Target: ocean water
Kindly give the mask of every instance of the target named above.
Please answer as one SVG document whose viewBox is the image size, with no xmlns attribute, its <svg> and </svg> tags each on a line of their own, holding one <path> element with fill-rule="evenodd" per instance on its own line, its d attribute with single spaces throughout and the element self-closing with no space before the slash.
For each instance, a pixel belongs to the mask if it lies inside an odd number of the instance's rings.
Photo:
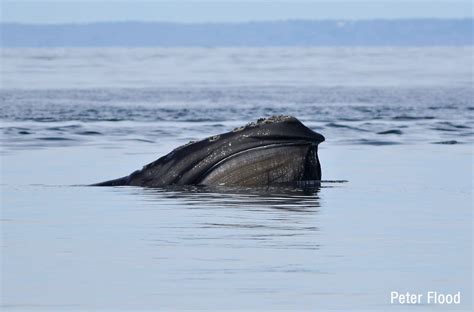
<svg viewBox="0 0 474 312">
<path fill-rule="evenodd" d="M 216 48 L 136 49 L 114 48 L 2 49 L 0 98 L 1 186 L 1 305 L 4 310 L 234 310 L 472 310 L 472 185 L 474 106 L 472 47 L 414 48 Z M 84 185 L 126 175 L 186 142 L 227 131 L 257 119 L 277 114 L 293 115 L 326 138 L 319 151 L 324 181 L 320 188 L 309 191 L 294 189 L 181 188 L 149 189 L 131 187 L 99 188 Z M 410 305 L 390 304 L 390 291 L 421 293 L 461 293 L 460 305 L 426 304 Z"/>
</svg>

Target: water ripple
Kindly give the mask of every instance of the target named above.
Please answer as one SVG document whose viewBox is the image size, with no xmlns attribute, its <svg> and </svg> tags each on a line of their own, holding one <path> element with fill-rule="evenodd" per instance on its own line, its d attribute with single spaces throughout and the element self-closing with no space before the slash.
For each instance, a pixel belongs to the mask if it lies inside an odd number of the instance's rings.
<svg viewBox="0 0 474 312">
<path fill-rule="evenodd" d="M 472 128 L 474 119 L 470 111 L 474 94 L 472 88 L 450 87 L 396 88 L 342 87 L 338 88 L 293 86 L 267 86 L 263 87 L 235 86 L 214 88 L 208 87 L 138 89 L 0 90 L 0 97 L 3 103 L 0 107 L 2 144 L 8 148 L 61 146 L 66 141 L 70 144 L 101 144 L 109 142 L 129 141 L 152 143 L 165 139 L 184 142 L 228 131 L 257 118 L 278 114 L 295 115 L 312 128 L 324 134 L 329 142 L 344 144 L 382 145 L 458 141 L 461 136 L 464 142 L 473 142 Z M 380 140 L 380 135 L 387 135 L 392 140 Z"/>
</svg>

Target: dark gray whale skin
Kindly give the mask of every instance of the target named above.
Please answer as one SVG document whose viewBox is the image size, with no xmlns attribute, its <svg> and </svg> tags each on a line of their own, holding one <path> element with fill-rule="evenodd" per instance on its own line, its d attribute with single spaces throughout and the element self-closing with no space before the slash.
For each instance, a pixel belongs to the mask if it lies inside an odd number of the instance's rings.
<svg viewBox="0 0 474 312">
<path fill-rule="evenodd" d="M 214 185 L 243 186 L 247 187 L 289 183 L 312 180 L 321 180 L 321 170 L 317 152 L 319 143 L 323 142 L 325 138 L 307 127 L 294 117 L 290 116 L 274 116 L 253 122 L 229 132 L 186 144 L 177 148 L 168 154 L 125 177 L 96 184 L 93 186 L 121 186 L 125 185 L 149 187 L 162 187 L 174 185 Z"/>
</svg>

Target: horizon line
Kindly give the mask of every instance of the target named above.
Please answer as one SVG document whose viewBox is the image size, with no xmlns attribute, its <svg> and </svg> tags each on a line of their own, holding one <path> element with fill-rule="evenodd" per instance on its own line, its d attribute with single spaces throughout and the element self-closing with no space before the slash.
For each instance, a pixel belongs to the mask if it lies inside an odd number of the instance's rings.
<svg viewBox="0 0 474 312">
<path fill-rule="evenodd" d="M 163 24 L 186 25 L 222 25 L 220 24 L 228 25 L 251 24 L 275 23 L 296 22 L 359 22 L 382 21 L 455 21 L 474 20 L 474 17 L 448 17 L 450 18 L 442 17 L 403 17 L 401 18 L 368 18 L 358 19 L 344 18 L 338 19 L 334 18 L 322 19 L 301 19 L 295 18 L 286 19 L 262 20 L 232 21 L 228 22 L 222 21 L 194 22 L 164 21 L 151 21 L 129 20 L 92 21 L 88 22 L 78 22 L 56 23 L 30 23 L 11 21 L 4 22 L 0 20 L 0 25 L 36 26 L 63 26 L 67 25 L 82 26 L 102 24 L 124 24 L 128 23 L 141 24 Z"/>
</svg>

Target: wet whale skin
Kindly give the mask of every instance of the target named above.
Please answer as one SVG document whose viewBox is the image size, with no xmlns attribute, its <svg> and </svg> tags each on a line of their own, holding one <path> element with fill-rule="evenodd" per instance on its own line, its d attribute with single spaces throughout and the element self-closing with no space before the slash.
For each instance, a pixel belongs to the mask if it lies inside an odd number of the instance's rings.
<svg viewBox="0 0 474 312">
<path fill-rule="evenodd" d="M 321 179 L 321 169 L 318 157 L 318 144 L 324 141 L 324 137 L 307 127 L 296 118 L 291 116 L 275 116 L 249 123 L 245 126 L 237 128 L 232 131 L 181 146 L 166 155 L 125 177 L 95 184 L 95 186 L 115 186 L 126 185 L 150 187 L 160 187 L 172 185 L 216 185 L 239 186 L 259 186 Z"/>
</svg>

